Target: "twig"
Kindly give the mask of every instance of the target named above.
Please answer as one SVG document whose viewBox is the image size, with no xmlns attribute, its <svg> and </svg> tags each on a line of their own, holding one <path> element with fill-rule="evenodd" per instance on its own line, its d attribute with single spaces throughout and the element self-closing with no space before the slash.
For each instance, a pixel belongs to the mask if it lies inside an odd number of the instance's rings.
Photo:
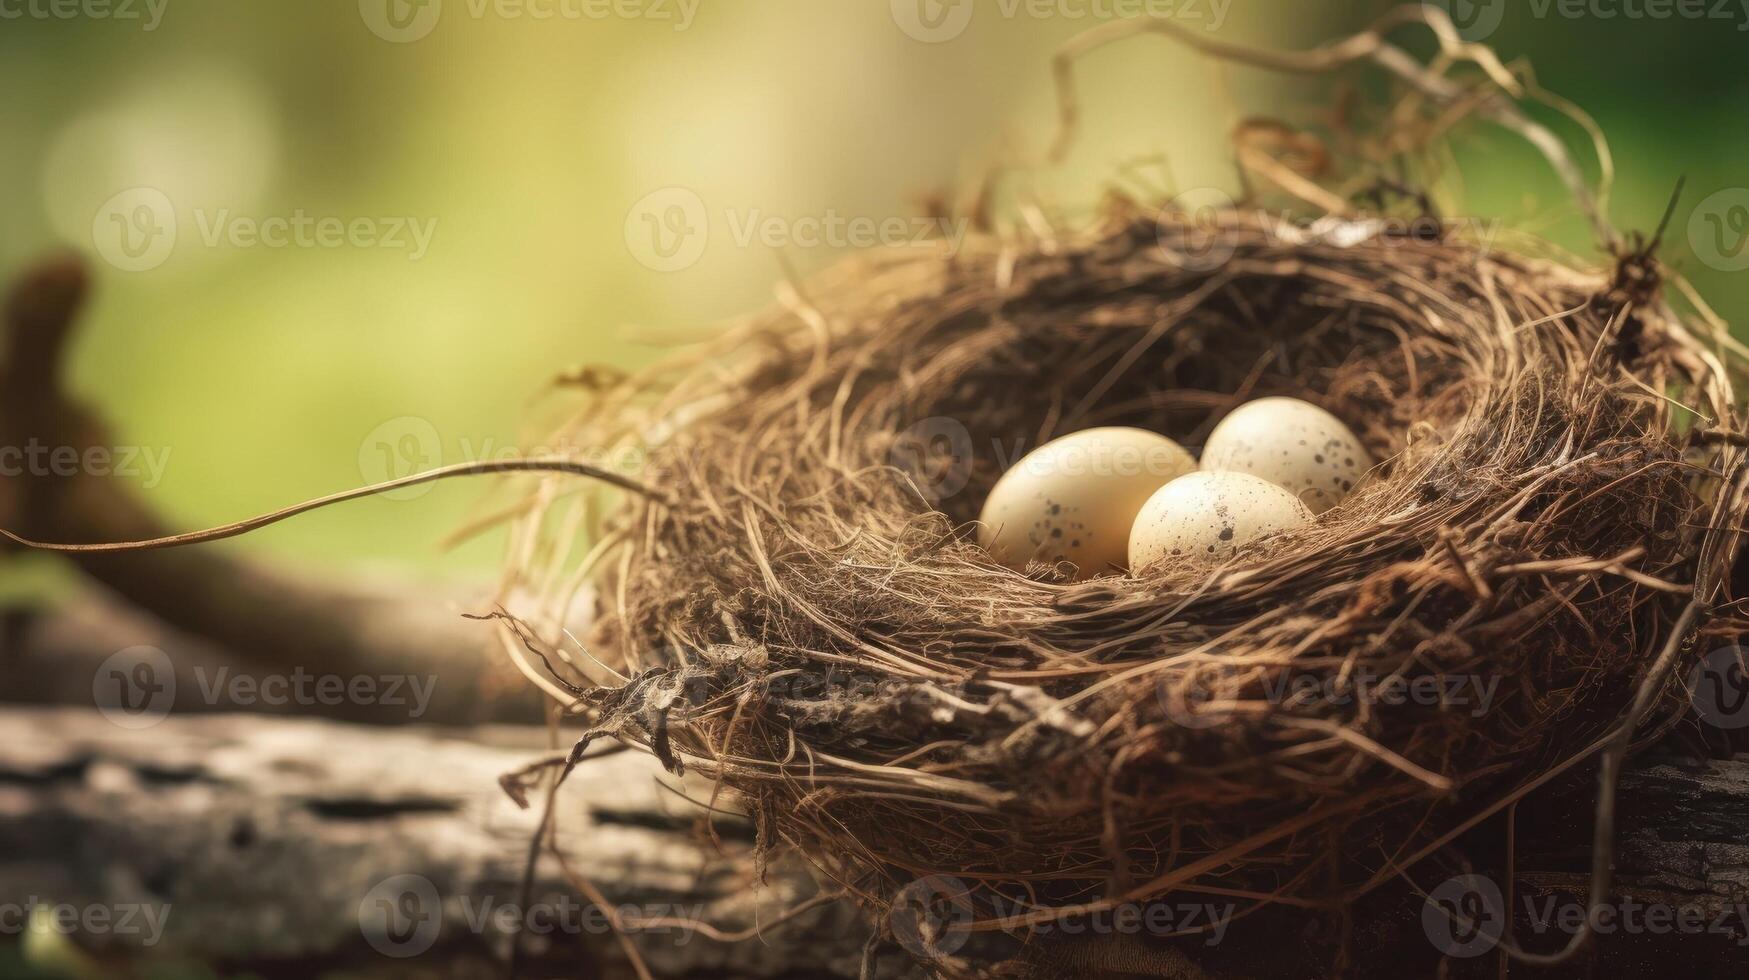
<svg viewBox="0 0 1749 980">
<path fill-rule="evenodd" d="M 309 500 L 252 518 L 200 531 L 182 533 L 135 541 L 82 544 L 39 542 L 0 528 L 0 536 L 18 545 L 35 550 L 74 553 L 138 552 L 203 543 L 236 537 L 318 509 L 408 487 L 464 476 L 527 472 L 557 473 L 589 477 L 658 500 L 661 496 L 633 480 L 607 470 L 560 456 L 550 456 L 513 460 L 459 463 Z"/>
</svg>

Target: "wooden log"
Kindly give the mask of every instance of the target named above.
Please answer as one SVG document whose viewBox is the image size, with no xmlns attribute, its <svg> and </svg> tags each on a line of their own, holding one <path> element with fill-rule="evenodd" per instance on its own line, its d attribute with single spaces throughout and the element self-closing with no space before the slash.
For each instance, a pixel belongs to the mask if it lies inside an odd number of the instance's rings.
<svg viewBox="0 0 1749 980">
<path fill-rule="evenodd" d="M 231 715 L 172 715 L 145 732 L 119 727 L 92 709 L 9 707 L 0 711 L 0 934 L 8 903 L 60 903 L 79 910 L 135 911 L 135 931 L 97 931 L 79 938 L 88 955 L 185 959 L 271 975 L 304 975 L 320 967 L 404 975 L 503 976 L 513 937 L 521 932 L 525 976 L 631 976 L 629 962 L 581 877 L 632 920 L 662 918 L 629 934 L 656 976 L 855 977 L 870 929 L 849 902 L 835 902 L 779 923 L 781 913 L 822 893 L 799 862 L 780 862 L 760 881 L 751 868 L 752 830 L 740 816 L 720 814 L 713 820 L 721 850 L 700 832 L 698 799 L 709 790 L 673 779 L 646 756 L 626 752 L 587 761 L 572 776 L 554 809 L 563 861 L 541 858 L 529 902 L 521 894 L 522 871 L 541 808 L 518 809 L 500 788 L 498 778 L 550 753 L 543 729 L 524 727 L 386 729 L 320 720 Z M 1627 915 L 1576 961 L 1554 971 L 1514 965 L 1511 975 L 1527 977 L 1740 975 L 1749 968 L 1744 912 L 1749 891 L 1749 758 L 1715 762 L 1642 761 L 1624 778 L 1616 906 Z M 1035 940 L 997 975 L 1017 977 L 1119 976 L 1252 977 L 1330 975 L 1347 942 L 1347 976 L 1497 976 L 1499 953 L 1449 958 L 1425 920 L 1426 901 L 1407 886 L 1371 896 L 1354 910 L 1347 935 L 1331 917 L 1280 909 L 1233 922 L 1219 944 L 1086 933 Z M 1558 948 L 1587 881 L 1589 782 L 1581 777 L 1520 814 L 1510 899 L 1516 940 L 1534 951 Z M 880 976 L 915 975 L 917 968 L 892 950 L 877 961 Z M 1410 874 L 1420 889 L 1433 892 L 1451 872 L 1428 864 Z M 1647 906 L 1693 916 L 1696 925 L 1658 927 Z M 734 941 L 697 924 L 734 932 L 767 923 L 763 936 Z M 1466 842 L 1473 856 L 1499 852 L 1484 840 Z M 146 912 L 155 912 L 162 926 L 153 943 Z"/>
<path fill-rule="evenodd" d="M 501 977 L 511 944 L 520 931 L 527 976 L 632 976 L 627 958 L 608 926 L 608 907 L 630 919 L 676 919 L 627 928 L 655 976 L 856 976 L 867 931 L 854 908 L 835 903 L 778 923 L 781 914 L 819 893 L 813 879 L 796 863 L 779 864 L 759 883 L 748 862 L 752 831 L 739 816 L 716 817 L 721 855 L 698 834 L 698 808 L 673 791 L 687 792 L 645 755 L 626 752 L 587 761 L 569 779 L 555 809 L 558 844 L 571 873 L 598 885 L 608 905 L 591 902 L 555 857 L 541 859 L 528 900 L 521 893 L 524 866 L 541 808 L 518 809 L 499 786 L 498 777 L 547 754 L 541 728 L 388 729 L 314 720 L 231 715 L 171 716 L 144 733 L 117 726 L 93 709 L 9 707 L 0 711 L 0 932 L 18 932 L 16 908 L 26 903 L 100 912 L 110 923 L 78 938 L 90 956 L 186 960 L 272 975 L 314 975 L 318 967 L 388 974 Z M 752 930 L 770 922 L 762 938 L 727 941 L 704 929 Z"/>
</svg>

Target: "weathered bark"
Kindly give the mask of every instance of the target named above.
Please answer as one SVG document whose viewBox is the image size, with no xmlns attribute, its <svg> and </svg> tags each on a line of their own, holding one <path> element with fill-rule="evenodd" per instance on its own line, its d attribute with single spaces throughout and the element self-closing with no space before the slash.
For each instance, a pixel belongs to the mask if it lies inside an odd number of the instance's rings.
<svg viewBox="0 0 1749 980">
<path fill-rule="evenodd" d="M 148 952 L 294 976 L 324 966 L 502 976 L 510 931 L 470 924 L 481 908 L 519 907 L 522 868 L 541 807 L 519 811 L 498 786 L 498 777 L 546 754 L 541 729 L 392 729 L 254 716 L 172 716 L 143 733 L 116 727 L 95 710 L 11 708 L 0 711 L 0 903 L 37 899 L 113 909 L 131 903 L 168 905 L 163 943 Z M 1572 964 L 1553 971 L 1514 965 L 1514 977 L 1585 976 L 1594 966 L 1611 977 L 1736 975 L 1749 968 L 1739 926 L 1749 880 L 1749 758 L 1725 762 L 1640 764 L 1624 779 L 1617 892 L 1635 901 L 1693 910 L 1710 924 L 1700 933 L 1612 931 Z M 718 815 L 719 853 L 699 831 L 699 808 L 658 784 L 676 782 L 645 756 L 628 752 L 588 761 L 574 773 L 557 807 L 559 843 L 572 870 L 597 885 L 609 900 L 735 930 L 766 922 L 820 891 L 803 867 L 779 862 L 760 885 L 750 869 L 751 830 L 741 817 Z M 1035 943 L 1003 976 L 1309 977 L 1329 975 L 1341 929 L 1330 917 L 1280 909 L 1235 921 L 1219 946 L 1150 943 L 1126 936 L 1057 936 Z M 766 929 L 763 938 L 726 942 L 693 930 L 632 933 L 657 976 L 855 977 L 868 929 L 848 902 L 836 902 Z M 1586 886 L 1588 780 L 1580 779 L 1519 815 L 1514 902 L 1519 940 L 1534 951 L 1558 948 L 1566 933 L 1532 928 L 1529 917 L 1551 900 L 1572 903 Z M 1349 976 L 1496 976 L 1495 954 L 1445 962 L 1424 931 L 1421 899 L 1406 887 L 1372 895 L 1353 911 Z M 359 910 L 382 882 L 417 874 L 442 898 L 443 916 L 428 950 L 402 961 L 373 949 Z M 570 918 L 580 936 L 526 937 L 527 976 L 623 976 L 630 969 L 614 938 L 578 911 Z M 533 896 L 552 914 L 587 901 L 553 857 L 540 861 Z M 92 944 L 136 952 L 140 936 L 94 936 Z M 881 976 L 911 971 L 897 951 L 880 957 Z M 1422 866 L 1410 876 L 1431 890 L 1448 872 Z M 1471 841 L 1471 854 L 1489 853 L 1488 841 Z M 698 799 L 700 787 L 675 787 Z"/>
<path fill-rule="evenodd" d="M 519 810 L 499 787 L 498 777 L 546 754 L 539 728 L 393 729 L 246 716 L 170 717 L 144 733 L 113 726 L 94 710 L 12 708 L 0 712 L 0 903 L 36 900 L 86 907 L 163 909 L 162 942 L 143 952 L 278 974 L 312 975 L 314 965 L 501 977 L 513 930 L 498 921 L 478 927 L 482 909 L 520 909 L 523 867 L 542 807 Z M 611 903 L 739 931 L 767 921 L 819 892 L 808 873 L 791 863 L 773 867 L 761 885 L 749 869 L 749 826 L 735 815 L 716 818 L 722 857 L 696 832 L 699 809 L 657 782 L 675 783 L 647 756 L 627 752 L 588 761 L 571 776 L 556 808 L 558 840 L 572 871 L 598 885 Z M 656 976 L 855 976 L 867 932 L 850 906 L 839 904 L 811 910 L 748 941 L 724 942 L 685 926 L 630 933 Z M 576 935 L 523 936 L 529 976 L 630 976 L 625 955 L 554 858 L 539 862 L 531 907 Z M 412 910 L 426 913 L 435 894 L 443 916 L 409 941 L 388 949 L 421 953 L 399 960 L 372 947 L 374 900 L 400 901 L 404 886 L 432 889 Z M 147 934 L 86 936 L 94 948 L 139 953 Z"/>
</svg>

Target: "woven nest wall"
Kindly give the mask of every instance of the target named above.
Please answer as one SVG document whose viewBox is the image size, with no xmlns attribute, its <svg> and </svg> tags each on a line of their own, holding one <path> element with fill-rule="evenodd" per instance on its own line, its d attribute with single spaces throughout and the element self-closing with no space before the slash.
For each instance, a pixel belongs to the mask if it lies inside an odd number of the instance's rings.
<svg viewBox="0 0 1749 980">
<path fill-rule="evenodd" d="M 1705 630 L 1738 629 L 1703 608 L 1724 603 L 1743 505 L 1737 447 L 1706 433 L 1735 428 L 1733 381 L 1717 355 L 1658 299 L 1654 264 L 1634 255 L 1599 277 L 1433 235 L 1394 237 L 1352 222 L 1309 233 L 1263 213 L 1227 213 L 1212 231 L 1132 212 L 1081 238 L 1025 247 L 989 239 L 958 252 L 867 259 L 844 267 L 783 308 L 736 326 L 716 346 L 640 377 L 604 382 L 568 436 L 582 445 L 641 444 L 650 496 L 628 495 L 602 517 L 595 550 L 546 584 L 559 597 L 591 581 L 589 659 L 550 664 L 597 734 L 625 739 L 714 778 L 755 815 L 766 844 L 791 843 L 877 907 L 928 875 L 963 881 L 979 922 L 1009 927 L 1182 890 L 1334 904 L 1354 897 L 1553 768 L 1588 754 L 1631 713 L 1655 717 Z M 1308 527 L 1261 540 L 1227 561 L 1196 559 L 1078 582 L 1050 566 L 1010 571 L 977 546 L 969 523 L 1006 461 L 1053 436 L 1099 424 L 1141 425 L 1195 446 L 1229 407 L 1267 393 L 1309 398 L 1348 421 L 1380 464 L 1346 501 Z M 545 522 L 574 537 L 590 504 Z"/>
</svg>

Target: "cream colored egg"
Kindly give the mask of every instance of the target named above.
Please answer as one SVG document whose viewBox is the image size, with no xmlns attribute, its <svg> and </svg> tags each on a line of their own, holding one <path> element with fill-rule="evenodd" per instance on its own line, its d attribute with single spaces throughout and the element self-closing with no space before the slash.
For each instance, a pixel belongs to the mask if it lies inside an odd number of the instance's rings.
<svg viewBox="0 0 1749 980">
<path fill-rule="evenodd" d="M 1008 470 L 991 490 L 980 515 L 979 541 L 1000 563 L 1021 571 L 1032 561 L 1073 563 L 1079 579 L 1122 569 L 1126 563 L 1131 525 L 1145 502 L 1162 485 L 1196 469 L 1195 459 L 1174 441 L 1155 433 L 1131 427 L 1101 427 L 1076 432 L 1040 446 Z"/>
<path fill-rule="evenodd" d="M 1287 397 L 1268 397 L 1246 403 L 1228 414 L 1210 434 L 1200 464 L 1203 471 L 1236 471 L 1260 477 L 1293 492 L 1314 514 L 1321 514 L 1338 504 L 1357 484 L 1374 462 L 1351 430 L 1331 413 L 1307 402 Z"/>
<path fill-rule="evenodd" d="M 1261 478 L 1240 472 L 1197 472 L 1177 479 L 1160 488 L 1139 511 L 1128 541 L 1128 559 L 1131 570 L 1139 570 L 1164 559 L 1227 558 L 1236 552 L 1239 547 L 1265 535 L 1302 526 L 1314 518 L 1306 506 L 1283 488 Z"/>
</svg>

